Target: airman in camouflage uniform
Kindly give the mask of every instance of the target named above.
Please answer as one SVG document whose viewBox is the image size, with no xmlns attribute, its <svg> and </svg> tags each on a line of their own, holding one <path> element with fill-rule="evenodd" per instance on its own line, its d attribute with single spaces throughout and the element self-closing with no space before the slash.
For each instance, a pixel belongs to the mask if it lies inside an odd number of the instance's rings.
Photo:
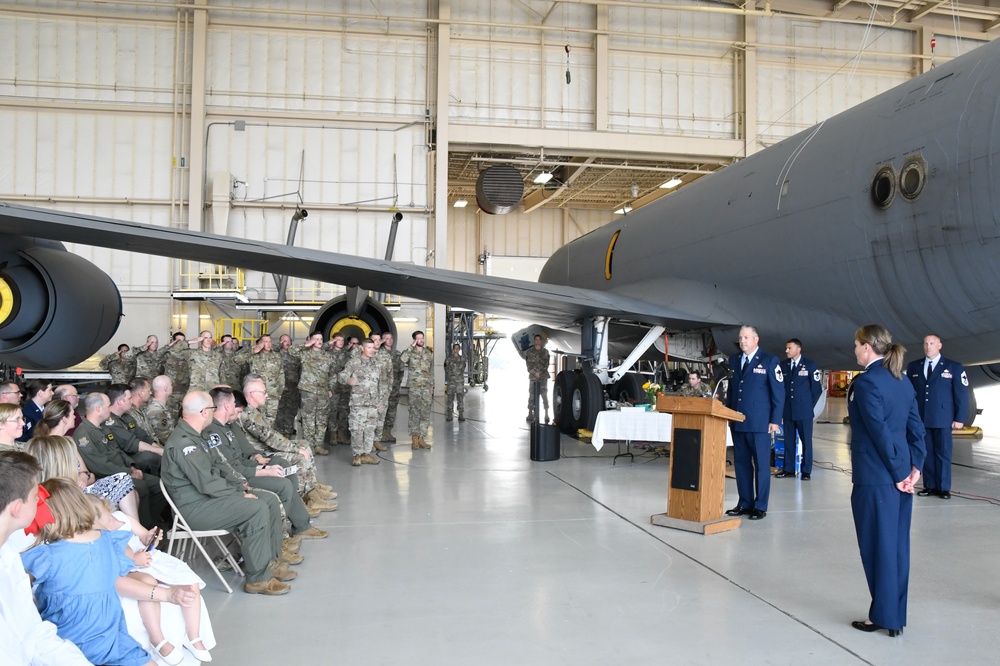
<svg viewBox="0 0 1000 666">
<path fill-rule="evenodd" d="M 169 377 L 165 375 L 161 375 L 153 379 L 152 385 L 153 389 L 153 397 L 145 406 L 144 410 L 150 433 L 158 442 L 165 443 L 176 426 L 176 413 L 171 413 L 168 407 L 167 402 L 172 392 L 172 383 Z"/>
<path fill-rule="evenodd" d="M 268 391 L 267 401 L 265 407 L 265 415 L 273 424 L 276 420 L 280 402 L 285 386 L 285 375 L 284 362 L 280 351 L 273 349 L 271 335 L 263 334 L 251 349 L 252 353 L 249 357 L 250 374 L 259 375 L 264 381 Z"/>
<path fill-rule="evenodd" d="M 102 425 L 103 429 L 114 434 L 114 440 L 119 447 L 134 460 L 134 465 L 145 472 L 159 475 L 162 460 L 163 448 L 153 442 L 153 437 L 141 430 L 131 412 L 131 394 L 126 384 L 111 384 L 107 393 L 110 403 L 108 416 Z"/>
<path fill-rule="evenodd" d="M 322 444 L 325 434 L 330 401 L 336 386 L 336 378 L 331 372 L 332 359 L 323 349 L 323 335 L 315 332 L 303 346 L 290 348 L 289 352 L 300 359 L 302 363 L 299 381 L 300 403 L 300 421 L 302 425 L 301 439 L 309 443 L 317 455 L 327 455 L 328 451 Z"/>
<path fill-rule="evenodd" d="M 188 360 L 190 351 L 189 343 L 182 332 L 174 333 L 163 358 L 164 369 L 163 373 L 171 379 L 173 391 L 168 400 L 167 405 L 169 413 L 176 415 L 180 413 L 182 401 L 187 392 L 190 385 L 190 369 Z"/>
<path fill-rule="evenodd" d="M 301 361 L 289 352 L 292 342 L 291 337 L 284 333 L 280 338 L 280 354 L 282 359 L 285 376 L 284 383 L 284 390 L 280 399 L 277 414 L 273 419 L 275 428 L 281 433 L 287 436 L 291 435 L 295 429 L 295 421 L 300 405 L 300 395 L 298 386 L 301 370 Z"/>
<path fill-rule="evenodd" d="M 451 421 L 453 417 L 453 410 L 457 401 L 458 421 L 465 421 L 464 411 L 465 378 L 466 360 L 461 354 L 461 345 L 457 342 L 453 347 L 453 353 L 445 361 L 444 366 L 445 378 L 447 386 L 446 393 L 446 421 Z"/>
<path fill-rule="evenodd" d="M 350 444 L 351 440 L 348 420 L 350 393 L 350 387 L 338 380 L 334 387 L 329 409 L 327 427 L 331 442 L 341 444 Z M 331 358 L 331 372 L 336 378 L 343 371 L 349 358 L 348 353 L 344 346 L 344 336 L 338 333 L 332 336 L 328 345 Z"/>
<path fill-rule="evenodd" d="M 401 361 L 406 365 L 408 372 L 408 405 L 409 417 L 408 422 L 412 449 L 431 448 L 425 438 L 429 427 L 433 390 L 433 350 L 425 346 L 425 337 L 423 331 L 417 331 L 412 334 L 413 344 L 401 354 Z"/>
<path fill-rule="evenodd" d="M 185 397 L 183 418 L 168 441 L 164 458 L 164 484 L 187 521 L 195 529 L 226 529 L 235 531 L 241 538 L 246 580 L 244 588 L 248 593 L 285 594 L 290 587 L 282 582 L 297 576 L 284 565 L 291 562 L 283 554 L 280 504 L 272 494 L 262 493 L 258 496 L 251 494 L 248 486 L 233 475 L 211 453 L 203 431 L 212 422 L 211 399 L 205 392 L 193 392 Z"/>
<path fill-rule="evenodd" d="M 374 448 L 379 451 L 388 450 L 380 441 L 384 426 L 392 380 L 392 357 L 390 353 L 382 348 L 382 336 L 378 334 L 371 334 L 375 349 L 373 358 L 379 365 L 381 371 L 380 378 L 380 392 L 378 401 L 379 405 L 374 437 Z"/>
<path fill-rule="evenodd" d="M 214 347 L 211 331 L 202 331 L 200 337 L 190 342 L 199 343 L 197 347 L 189 351 L 188 360 L 190 375 L 190 391 L 207 391 L 221 383 L 219 374 L 221 359 L 221 347 Z"/>
<path fill-rule="evenodd" d="M 160 349 L 157 336 L 153 335 L 149 335 L 145 343 L 138 351 L 135 358 L 136 363 L 135 376 L 148 378 L 151 382 L 156 377 L 163 374 L 163 364 L 167 349 Z"/>
<path fill-rule="evenodd" d="M 391 333 L 385 333 L 383 337 L 383 348 L 390 353 L 392 362 L 392 379 L 384 423 L 380 441 L 385 442 L 395 442 L 396 438 L 391 434 L 395 422 L 400 395 L 401 384 L 404 376 L 406 367 L 401 358 L 401 353 L 394 348 L 394 340 Z"/>
<path fill-rule="evenodd" d="M 79 452 L 87 467 L 97 478 L 101 478 L 124 472 L 131 477 L 139 496 L 139 516 L 142 524 L 152 526 L 161 519 L 161 515 L 167 504 L 159 487 L 159 476 L 142 472 L 135 465 L 135 461 L 118 446 L 113 433 L 102 425 L 110 414 L 110 401 L 106 395 L 99 393 L 90 393 L 83 401 L 85 416 L 73 434 Z"/>
<path fill-rule="evenodd" d="M 366 339 L 361 343 L 359 356 L 348 361 L 340 376 L 341 383 L 350 386 L 351 391 L 349 424 L 353 456 L 352 465 L 357 466 L 364 464 L 379 464 L 379 460 L 371 455 L 381 402 L 383 368 L 375 358 L 375 343 L 370 339 Z"/>
<path fill-rule="evenodd" d="M 324 500 L 334 499 L 337 495 L 330 486 L 319 482 L 316 473 L 314 462 L 307 447 L 293 443 L 276 430 L 263 413 L 263 407 L 267 398 L 267 391 L 262 379 L 254 375 L 248 375 L 244 384 L 244 395 L 248 403 L 247 407 L 240 416 L 239 423 L 251 444 L 266 455 L 272 452 L 278 452 L 291 463 L 298 466 L 299 490 L 307 504 L 321 506 Z"/>
<path fill-rule="evenodd" d="M 549 351 L 543 347 L 541 335 L 534 335 L 534 346 L 525 352 L 525 359 L 529 377 L 528 415 L 525 421 L 532 421 L 535 417 L 535 405 L 533 397 L 534 390 L 537 385 L 542 398 L 545 412 L 545 423 L 549 421 L 548 381 L 549 377 Z"/>
<path fill-rule="evenodd" d="M 251 347 L 242 347 L 238 341 L 231 335 L 227 334 L 222 336 L 221 345 L 218 350 L 220 355 L 218 372 L 220 384 L 236 389 L 241 387 L 251 353 Z"/>
<path fill-rule="evenodd" d="M 139 349 L 131 348 L 126 344 L 119 344 L 117 351 L 104 357 L 100 362 L 100 367 L 110 373 L 111 377 L 111 383 L 126 383 L 132 379 L 136 372 L 136 362 L 135 357 L 139 353 Z"/>
</svg>

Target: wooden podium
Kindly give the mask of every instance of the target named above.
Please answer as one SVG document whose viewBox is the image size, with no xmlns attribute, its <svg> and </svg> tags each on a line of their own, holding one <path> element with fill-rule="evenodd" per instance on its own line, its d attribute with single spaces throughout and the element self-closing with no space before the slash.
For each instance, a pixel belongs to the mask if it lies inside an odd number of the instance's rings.
<svg viewBox="0 0 1000 666">
<path fill-rule="evenodd" d="M 657 399 L 656 410 L 673 414 L 668 489 L 668 513 L 651 515 L 651 524 L 706 534 L 712 534 L 739 528 L 741 518 L 725 516 L 723 509 L 727 435 L 726 429 L 729 421 L 743 421 L 746 416 L 724 406 L 720 401 L 709 398 L 662 396 Z"/>
</svg>

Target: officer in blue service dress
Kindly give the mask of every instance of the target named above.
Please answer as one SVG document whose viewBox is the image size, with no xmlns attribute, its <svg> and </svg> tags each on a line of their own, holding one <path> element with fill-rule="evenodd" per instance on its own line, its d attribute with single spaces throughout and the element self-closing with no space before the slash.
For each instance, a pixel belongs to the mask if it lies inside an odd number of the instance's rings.
<svg viewBox="0 0 1000 666">
<path fill-rule="evenodd" d="M 885 628 L 891 636 L 899 635 L 906 623 L 906 614 L 910 552 L 909 542 L 914 488 L 924 461 L 924 427 L 919 417 L 914 389 L 901 375 L 904 347 L 892 343 L 891 335 L 883 326 L 871 324 L 857 330 L 855 337 L 855 356 L 865 372 L 854 379 L 848 390 L 848 405 L 851 429 L 852 492 L 851 503 L 862 562 L 872 600 L 867 619 L 853 622 L 852 627 L 869 633 Z"/>
<path fill-rule="evenodd" d="M 801 475 L 802 480 L 810 480 L 813 463 L 812 433 L 815 407 L 822 394 L 822 375 L 816 364 L 802 355 L 802 343 L 794 338 L 788 341 L 785 348 L 787 359 L 780 363 L 785 381 L 785 396 L 783 417 L 785 453 L 782 471 L 777 474 L 777 478 L 796 477 L 795 465 L 796 437 L 802 440 L 802 452 Z"/>
<path fill-rule="evenodd" d="M 750 520 L 758 520 L 766 517 L 770 485 L 770 455 L 771 435 L 778 432 L 785 398 L 782 371 L 777 358 L 759 349 L 759 334 L 754 326 L 742 326 L 739 332 L 739 345 L 742 352 L 729 357 L 729 366 L 733 371 L 727 398 L 727 406 L 745 415 L 745 421 L 730 423 L 734 444 L 734 460 L 739 500 L 736 507 L 725 512 L 731 516 L 748 515 Z"/>
<path fill-rule="evenodd" d="M 968 413 L 968 378 L 961 364 L 941 356 L 942 341 L 937 335 L 929 334 L 922 339 L 925 358 L 911 362 L 907 368 L 907 374 L 916 392 L 919 412 L 927 433 L 926 442 L 927 454 L 923 469 L 923 488 L 917 493 L 921 496 L 935 495 L 943 499 L 950 499 L 952 453 L 953 449 L 952 430 L 963 427 Z"/>
</svg>

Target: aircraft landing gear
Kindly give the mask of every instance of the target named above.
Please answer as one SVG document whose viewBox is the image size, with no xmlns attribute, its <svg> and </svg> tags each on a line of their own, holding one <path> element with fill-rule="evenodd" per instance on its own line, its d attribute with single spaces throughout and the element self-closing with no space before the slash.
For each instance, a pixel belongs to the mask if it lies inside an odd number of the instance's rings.
<svg viewBox="0 0 1000 666">
<path fill-rule="evenodd" d="M 568 432 L 573 429 L 573 424 L 571 406 L 571 396 L 577 373 L 569 370 L 557 373 L 553 389 L 553 422 L 562 430 Z"/>
<path fill-rule="evenodd" d="M 591 372 L 584 371 L 577 376 L 572 390 L 571 401 L 572 427 L 576 429 L 593 430 L 596 422 L 598 413 L 603 410 L 605 405 L 604 396 L 604 388 L 599 378 Z"/>
<path fill-rule="evenodd" d="M 645 392 L 642 387 L 646 379 L 644 375 L 629 372 L 612 385 L 611 394 L 611 399 L 617 401 L 618 403 L 629 402 L 635 405 L 647 403 L 647 397 Z"/>
</svg>

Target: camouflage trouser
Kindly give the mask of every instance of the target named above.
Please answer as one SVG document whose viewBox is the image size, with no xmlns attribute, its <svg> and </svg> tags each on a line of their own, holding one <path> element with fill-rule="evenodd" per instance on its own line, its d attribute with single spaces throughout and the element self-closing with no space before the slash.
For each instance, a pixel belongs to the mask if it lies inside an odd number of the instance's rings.
<svg viewBox="0 0 1000 666">
<path fill-rule="evenodd" d="M 464 398 L 466 390 L 466 386 L 457 384 L 453 385 L 449 384 L 446 393 L 446 415 L 450 417 L 452 415 L 455 403 L 457 402 L 457 408 L 460 413 L 464 412 Z"/>
<path fill-rule="evenodd" d="M 302 494 L 316 487 L 318 480 L 314 460 L 310 452 L 307 458 L 297 451 L 293 452 L 282 451 L 277 454 L 287 460 L 289 464 L 298 466 L 297 478 L 298 482 L 298 493 Z M 308 445 L 304 442 L 293 442 L 309 451 L 311 451 Z"/>
<path fill-rule="evenodd" d="M 410 435 L 427 436 L 430 418 L 432 399 L 432 388 L 428 386 L 411 386 L 408 390 L 408 406 L 409 416 L 408 423 Z"/>
<path fill-rule="evenodd" d="M 294 430 L 295 418 L 299 410 L 300 400 L 300 393 L 298 389 L 294 388 L 286 388 L 283 392 L 279 402 L 276 415 L 274 415 L 274 428 L 286 436 L 291 434 Z M 267 417 L 272 418 L 269 412 Z"/>
<path fill-rule="evenodd" d="M 380 398 L 380 405 L 378 409 L 377 416 L 376 430 L 375 432 L 376 438 L 380 438 L 385 426 L 388 407 L 388 395 L 382 395 Z"/>
<path fill-rule="evenodd" d="M 283 392 L 272 395 L 269 391 L 264 410 L 264 415 L 272 424 L 276 423 L 282 395 Z"/>
<path fill-rule="evenodd" d="M 377 408 L 368 404 L 362 405 L 355 403 L 351 408 L 349 420 L 349 427 L 351 435 L 351 447 L 354 455 L 360 455 L 372 451 L 378 416 Z"/>
<path fill-rule="evenodd" d="M 540 381 L 529 380 L 529 388 L 528 407 L 529 413 L 534 414 L 535 409 L 534 396 L 534 389 L 537 384 L 540 393 L 546 414 L 549 410 L 548 387 L 548 379 L 546 378 Z"/>
<path fill-rule="evenodd" d="M 173 390 L 166 403 L 168 414 L 179 422 L 182 403 L 183 399 L 189 388 L 179 386 L 175 384 Z"/>
<path fill-rule="evenodd" d="M 322 443 L 325 434 L 329 404 L 329 397 L 324 393 L 315 393 L 310 391 L 300 390 L 301 397 L 300 416 L 302 431 L 299 435 L 310 447 Z"/>
<path fill-rule="evenodd" d="M 351 391 L 349 386 L 340 385 L 334 394 L 334 425 L 333 429 L 336 431 L 349 431 L 349 426 L 350 402 Z"/>
<path fill-rule="evenodd" d="M 391 431 L 395 423 L 398 405 L 400 400 L 400 392 L 399 387 L 395 385 L 389 395 L 383 428 Z"/>
</svg>

